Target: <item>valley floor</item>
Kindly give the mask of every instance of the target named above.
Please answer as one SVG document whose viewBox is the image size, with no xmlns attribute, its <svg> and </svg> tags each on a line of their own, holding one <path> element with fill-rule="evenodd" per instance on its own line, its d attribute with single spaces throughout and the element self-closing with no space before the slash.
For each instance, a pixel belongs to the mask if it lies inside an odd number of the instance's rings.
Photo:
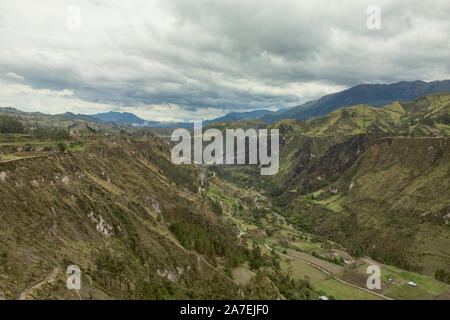
<svg viewBox="0 0 450 320">
<path fill-rule="evenodd" d="M 450 286 L 428 276 L 402 270 L 396 267 L 385 265 L 368 257 L 354 258 L 344 251 L 342 247 L 335 243 L 324 243 L 317 240 L 313 235 L 297 230 L 277 213 L 271 212 L 263 218 L 258 220 L 258 226 L 250 222 L 248 218 L 232 210 L 226 210 L 227 216 L 236 226 L 239 231 L 238 236 L 245 238 L 250 248 L 251 242 L 257 242 L 264 253 L 269 254 L 272 249 L 282 257 L 281 267 L 296 279 L 303 279 L 307 278 L 315 289 L 322 291 L 323 295 L 340 300 L 370 300 L 383 299 L 387 300 L 404 299 L 440 299 L 450 296 Z M 215 179 L 210 184 L 213 193 L 225 203 L 233 198 L 231 194 L 238 190 L 241 196 L 247 196 L 254 199 L 262 207 L 271 207 L 268 199 L 254 190 L 246 190 L 219 179 Z M 376 265 L 381 267 L 381 290 L 368 290 L 367 285 L 367 278 L 371 275 L 366 272 L 368 265 Z M 253 272 L 246 266 L 242 266 L 235 271 L 236 276 Z M 217 190 L 229 190 L 229 195 L 221 193 Z M 411 281 L 417 284 L 417 288 L 409 285 Z"/>
</svg>

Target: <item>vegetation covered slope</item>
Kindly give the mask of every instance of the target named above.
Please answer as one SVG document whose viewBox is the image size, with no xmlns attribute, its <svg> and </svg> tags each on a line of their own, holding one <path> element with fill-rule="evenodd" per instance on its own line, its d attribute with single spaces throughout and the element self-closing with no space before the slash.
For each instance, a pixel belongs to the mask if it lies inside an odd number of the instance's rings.
<svg viewBox="0 0 450 320">
<path fill-rule="evenodd" d="M 160 299 L 187 298 L 220 299 L 261 298 L 274 299 L 282 297 L 279 290 L 289 284 L 293 298 L 306 299 L 315 293 L 307 286 L 280 282 L 275 279 L 287 279 L 278 272 L 279 278 L 270 279 L 261 273 L 255 274 L 253 281 L 244 285 L 231 278 L 230 267 L 237 267 L 253 257 L 246 244 L 236 238 L 236 229 L 221 217 L 217 203 L 197 189 L 200 185 L 198 171 L 194 166 L 176 166 L 170 161 L 169 143 L 158 138 L 148 137 L 139 138 L 128 135 L 106 135 L 94 134 L 59 143 L 74 144 L 76 140 L 82 146 L 78 148 L 36 150 L 36 146 L 26 149 L 13 144 L 24 145 L 21 139 L 27 140 L 27 135 L 5 136 L 8 141 L 0 161 L 0 298 L 12 299 L 55 298 L 112 299 Z M 82 290 L 76 291 L 66 289 L 66 268 L 71 265 L 78 265 L 82 271 Z M 56 144 L 50 140 L 38 142 L 42 144 Z"/>
<path fill-rule="evenodd" d="M 450 189 L 449 179 L 450 171 L 449 138 L 381 138 L 369 147 L 339 179 L 316 192 L 300 196 L 296 196 L 288 206 L 292 220 L 313 232 L 330 238 L 341 243 L 353 254 L 358 255 L 367 254 L 380 261 L 432 275 L 439 269 L 447 269 L 450 265 L 450 231 L 448 223 L 450 206 L 448 194 Z"/>
<path fill-rule="evenodd" d="M 315 119 L 307 121 L 298 121 L 288 120 L 280 121 L 272 127 L 277 128 L 281 128 L 284 133 L 298 133 L 311 136 L 331 136 L 347 135 L 365 133 L 377 133 L 381 132 L 399 135 L 419 135 L 423 136 L 448 135 L 450 132 L 449 121 L 450 107 L 450 94 L 434 94 L 424 96 L 409 102 L 394 102 L 387 105 L 382 108 L 376 108 L 366 105 L 358 105 L 337 110 L 325 116 Z"/>
<path fill-rule="evenodd" d="M 393 102 L 382 108 L 359 105 L 337 110 L 324 117 L 306 121 L 283 120 L 272 126 L 280 130 L 281 148 L 280 171 L 276 176 L 260 177 L 256 169 L 249 167 L 226 168 L 222 175 L 241 185 L 252 185 L 266 191 L 291 223 L 302 229 L 339 242 L 355 255 L 369 254 L 381 261 L 435 276 L 436 271 L 449 268 L 449 228 L 447 224 L 449 208 L 448 197 L 450 193 L 448 146 L 450 103 L 450 93 L 426 95 L 410 102 Z"/>
</svg>

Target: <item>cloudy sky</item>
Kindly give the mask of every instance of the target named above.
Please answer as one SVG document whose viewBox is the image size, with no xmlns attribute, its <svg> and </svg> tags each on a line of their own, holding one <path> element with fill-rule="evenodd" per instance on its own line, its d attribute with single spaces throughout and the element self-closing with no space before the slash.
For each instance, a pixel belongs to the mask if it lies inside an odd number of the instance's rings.
<svg viewBox="0 0 450 320">
<path fill-rule="evenodd" d="M 91 114 L 111 110 L 132 112 L 147 120 L 171 121 L 209 119 L 231 112 L 265 108 L 276 109 L 294 106 L 306 101 L 362 83 L 389 83 L 404 80 L 437 80 L 450 79 L 450 1 L 400 1 L 262 0 L 217 1 L 207 0 L 133 0 L 129 1 L 95 0 L 0 1 L 0 106 L 14 106 L 21 110 L 54 113 L 70 112 Z M 367 7 L 377 5 L 381 11 L 381 29 L 369 29 Z M 77 28 L 76 10 L 70 9 L 73 4 L 80 9 L 80 28 Z"/>
</svg>

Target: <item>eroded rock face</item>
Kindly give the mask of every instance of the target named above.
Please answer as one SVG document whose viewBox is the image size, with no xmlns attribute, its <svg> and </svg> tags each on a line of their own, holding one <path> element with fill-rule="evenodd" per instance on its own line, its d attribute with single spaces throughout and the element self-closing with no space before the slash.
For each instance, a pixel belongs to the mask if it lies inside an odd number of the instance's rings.
<svg viewBox="0 0 450 320">
<path fill-rule="evenodd" d="M 111 235 L 112 228 L 113 227 L 108 224 L 107 224 L 105 219 L 101 216 L 103 215 L 98 215 L 98 219 L 92 211 L 88 214 L 88 217 L 92 223 L 96 224 L 96 229 L 103 234 L 107 236 Z"/>
<path fill-rule="evenodd" d="M 313 138 L 306 138 L 303 142 L 302 148 L 294 155 L 296 163 L 294 169 L 291 185 L 295 187 L 301 194 L 304 194 L 315 191 L 323 187 L 335 178 L 339 176 L 352 166 L 361 154 L 365 152 L 370 145 L 373 144 L 374 137 L 367 134 L 360 134 L 349 138 L 343 142 L 331 145 L 323 156 L 319 156 L 311 152 L 316 144 L 326 144 L 326 142 Z"/>
<path fill-rule="evenodd" d="M 199 256 L 197 256 L 197 265 L 198 271 L 203 271 L 203 266 L 201 260 Z"/>
<path fill-rule="evenodd" d="M 352 180 L 349 186 L 349 190 L 350 190 L 354 187 L 354 183 Z"/>
<path fill-rule="evenodd" d="M 178 282 L 179 275 L 182 275 L 176 272 L 167 270 L 162 270 L 158 269 L 157 272 L 158 275 L 162 277 L 164 277 L 173 282 Z"/>
<path fill-rule="evenodd" d="M 166 269 L 162 270 L 158 269 L 157 272 L 158 275 L 164 277 L 173 282 L 178 282 L 180 278 L 183 274 L 185 270 L 185 268 L 178 266 L 176 267 L 176 271 L 170 271 Z M 187 268 L 187 271 L 191 270 L 190 269 L 189 265 Z"/>
<path fill-rule="evenodd" d="M 70 180 L 68 176 L 63 176 L 61 180 L 61 181 L 64 185 L 68 185 L 70 184 Z"/>
<path fill-rule="evenodd" d="M 144 196 L 144 201 L 147 207 L 151 207 L 153 211 L 157 213 L 161 213 L 162 212 L 161 207 L 159 202 L 151 197 L 147 196 L 145 198 Z"/>
<path fill-rule="evenodd" d="M 444 220 L 446 225 L 449 224 L 450 216 L 450 211 L 448 214 L 444 216 Z"/>
<path fill-rule="evenodd" d="M 152 206 L 153 210 L 157 213 L 161 213 L 161 210 L 160 205 L 158 201 L 154 199 L 152 199 Z"/>
<path fill-rule="evenodd" d="M 3 182 L 7 180 L 5 179 L 9 176 L 8 175 L 6 171 L 2 171 L 1 173 L 0 171 L 0 181 Z"/>
</svg>

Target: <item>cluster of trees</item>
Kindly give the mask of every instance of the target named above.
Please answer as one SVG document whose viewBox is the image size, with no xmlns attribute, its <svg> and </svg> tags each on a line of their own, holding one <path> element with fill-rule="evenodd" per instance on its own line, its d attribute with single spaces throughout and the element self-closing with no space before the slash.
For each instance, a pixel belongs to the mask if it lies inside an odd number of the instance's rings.
<svg viewBox="0 0 450 320">
<path fill-rule="evenodd" d="M 0 133 L 22 133 L 24 132 L 24 128 L 23 124 L 19 121 L 15 119 L 5 116 L 0 116 Z"/>
<path fill-rule="evenodd" d="M 228 262 L 230 267 L 236 267 L 243 262 L 241 258 L 244 254 L 237 252 L 238 248 L 234 244 L 227 236 L 227 233 L 219 230 L 213 226 L 206 227 L 199 223 L 194 223 L 178 221 L 170 223 L 169 230 L 174 233 L 181 244 L 188 250 L 194 250 L 206 256 L 214 264 L 216 256 L 225 257 Z"/>
<path fill-rule="evenodd" d="M 248 257 L 249 264 L 251 269 L 256 270 L 258 270 L 263 267 L 264 263 L 264 259 L 260 248 L 257 244 L 254 243 L 251 251 L 249 252 Z"/>
<path fill-rule="evenodd" d="M 120 256 L 116 256 L 112 254 L 109 250 L 100 250 L 96 258 L 95 263 L 96 268 L 93 274 L 95 280 L 99 281 L 104 287 L 113 287 L 121 290 L 123 284 L 128 284 L 127 279 L 125 274 L 126 268 L 125 269 L 126 263 Z"/>
<path fill-rule="evenodd" d="M 435 278 L 440 281 L 450 284 L 450 272 L 449 270 L 441 269 L 437 269 L 435 273 Z"/>
<path fill-rule="evenodd" d="M 68 140 L 71 138 L 69 133 L 68 130 L 64 129 L 57 128 L 37 127 L 33 132 L 34 135 L 39 139 L 45 139 L 58 141 L 63 140 Z"/>
<path fill-rule="evenodd" d="M 280 270 L 280 256 L 272 249 L 270 256 L 263 255 L 259 245 L 253 243 L 252 250 L 249 250 L 247 254 L 247 259 L 249 263 L 250 268 L 256 271 L 261 269 L 265 267 L 268 267 L 278 271 Z"/>
<path fill-rule="evenodd" d="M 293 279 L 290 275 L 278 271 L 266 273 L 268 277 L 274 284 L 275 282 L 281 294 L 286 298 L 290 300 L 308 300 L 313 298 L 313 293 L 314 291 L 311 286 L 309 278 L 306 275 L 304 280 L 296 279 L 298 280 Z"/>
<path fill-rule="evenodd" d="M 171 232 L 175 234 L 182 245 L 188 250 L 194 249 L 198 252 L 206 255 L 211 258 L 215 256 L 216 252 L 221 250 L 221 244 L 215 242 L 208 234 L 206 229 L 194 224 L 190 224 L 182 222 L 176 222 L 171 224 L 169 228 Z"/>
</svg>

